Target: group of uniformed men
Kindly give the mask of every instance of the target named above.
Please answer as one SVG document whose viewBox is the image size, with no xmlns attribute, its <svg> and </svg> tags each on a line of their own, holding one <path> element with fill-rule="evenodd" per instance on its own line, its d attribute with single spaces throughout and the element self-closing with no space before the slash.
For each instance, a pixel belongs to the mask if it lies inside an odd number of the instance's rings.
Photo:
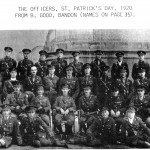
<svg viewBox="0 0 150 150">
<path fill-rule="evenodd" d="M 13 50 L 11 47 L 4 47 L 6 57 L 0 60 L 0 91 L 1 89 L 0 98 L 1 107 L 0 124 L 0 147 L 9 147 L 14 141 L 19 145 L 46 146 L 66 146 L 66 143 L 61 143 L 62 138 L 68 142 L 84 144 L 90 146 L 98 146 L 103 145 L 109 147 L 110 144 L 124 144 L 135 147 L 150 147 L 150 78 L 150 68 L 149 64 L 145 62 L 146 51 L 138 51 L 139 61 L 133 65 L 132 74 L 133 82 L 128 79 L 130 71 L 129 70 L 128 65 L 124 60 L 124 52 L 116 52 L 117 62 L 112 64 L 111 73 L 111 77 L 108 76 L 108 71 L 110 68 L 102 59 L 103 51 L 99 50 L 95 51 L 96 59 L 90 63 L 83 64 L 79 59 L 80 57 L 80 52 L 76 51 L 72 53 L 74 60 L 68 65 L 66 60 L 63 57 L 64 50 L 60 48 L 56 50 L 57 58 L 48 65 L 46 60 L 47 52 L 44 50 L 39 51 L 40 57 L 39 61 L 34 64 L 27 56 L 31 53 L 31 49 L 22 49 L 24 59 L 18 62 L 11 58 L 11 54 Z M 73 135 L 73 128 L 76 115 L 79 117 L 79 130 L 77 138 L 70 140 Z M 55 138 L 55 134 L 60 135 L 59 140 Z M 52 128 L 52 124 L 54 124 L 53 130 Z"/>
</svg>

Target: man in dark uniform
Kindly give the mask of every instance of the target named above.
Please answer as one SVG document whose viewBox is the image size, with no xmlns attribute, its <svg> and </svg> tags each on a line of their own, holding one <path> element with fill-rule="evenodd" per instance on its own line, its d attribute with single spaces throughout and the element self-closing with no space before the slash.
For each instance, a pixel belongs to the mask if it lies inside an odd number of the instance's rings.
<svg viewBox="0 0 150 150">
<path fill-rule="evenodd" d="M 127 72 L 125 68 L 122 68 L 120 71 L 120 78 L 116 80 L 116 84 L 119 88 L 120 93 L 124 98 L 125 100 L 126 98 L 127 104 L 128 105 L 130 100 L 132 97 L 134 93 L 134 89 L 133 84 L 131 80 L 127 78 Z"/>
<path fill-rule="evenodd" d="M 55 72 L 55 66 L 51 65 L 49 65 L 48 68 L 48 72 L 49 72 L 47 76 L 45 78 L 44 76 L 43 83 L 45 91 L 45 93 L 49 98 L 51 105 L 52 107 L 54 103 L 57 96 L 58 88 L 59 77 L 58 77 L 54 74 Z"/>
<path fill-rule="evenodd" d="M 143 68 L 139 68 L 138 71 L 138 75 L 137 79 L 135 79 L 133 84 L 134 88 L 134 92 L 136 92 L 137 87 L 140 85 L 144 86 L 145 88 L 145 94 L 149 94 L 150 90 L 150 79 L 149 79 L 145 76 L 146 74 L 146 70 Z"/>
<path fill-rule="evenodd" d="M 91 88 L 92 95 L 93 94 L 97 96 L 98 94 L 98 92 L 97 79 L 91 75 L 91 65 L 88 63 L 86 63 L 83 67 L 84 72 L 84 76 L 79 78 L 80 93 L 80 97 L 83 93 L 84 92 L 84 88 L 87 86 L 90 86 Z"/>
<path fill-rule="evenodd" d="M 63 134 L 62 129 L 62 123 L 66 124 L 65 125 L 65 134 L 67 139 L 68 139 L 68 135 L 71 135 L 72 133 L 72 127 L 74 124 L 75 119 L 74 112 L 76 110 L 76 106 L 73 98 L 68 95 L 69 94 L 69 90 L 70 90 L 68 85 L 62 85 L 62 94 L 63 92 L 62 96 L 58 96 L 56 99 L 56 100 L 53 106 L 56 111 L 55 119 L 56 125 L 58 129 L 60 134 L 62 135 Z"/>
<path fill-rule="evenodd" d="M 37 115 L 35 112 L 36 110 L 36 106 L 35 106 L 29 105 L 31 106 L 27 106 L 25 110 L 27 114 L 27 117 L 25 117 L 22 119 L 20 129 L 21 127 L 22 136 L 24 144 L 25 145 L 29 145 L 37 147 L 45 146 L 49 146 L 56 145 L 56 142 L 54 136 L 50 131 L 48 127 L 43 120 L 39 117 Z"/>
<path fill-rule="evenodd" d="M 101 69 L 102 73 L 102 76 L 99 78 L 97 78 L 98 90 L 98 98 L 101 105 L 102 108 L 103 106 L 104 105 L 106 96 L 111 92 L 111 87 L 110 89 L 112 82 L 111 76 L 110 78 L 108 75 L 108 70 L 110 67 L 105 65 L 105 67 L 104 65 Z"/>
<path fill-rule="evenodd" d="M 122 125 L 122 139 L 125 144 L 132 147 L 149 148 L 150 148 L 150 129 L 146 126 L 145 126 L 144 122 L 140 118 L 135 115 L 135 109 L 131 107 L 132 108 L 128 108 L 128 110 L 126 112 L 126 116 L 124 117 L 124 121 Z"/>
<path fill-rule="evenodd" d="M 79 51 L 74 51 L 72 54 L 74 59 L 75 60 L 68 65 L 71 65 L 73 68 L 73 76 L 77 77 L 81 77 L 82 75 L 82 71 L 83 63 L 79 61 L 79 57 L 80 53 Z"/>
<path fill-rule="evenodd" d="M 31 70 L 30 72 L 31 66 L 33 66 L 33 62 L 32 61 L 28 59 L 28 55 L 32 52 L 31 51 L 30 49 L 24 49 L 22 50 L 24 57 L 24 59 L 18 62 L 17 72 L 18 78 L 21 82 L 23 82 L 25 78 L 31 74 Z"/>
<path fill-rule="evenodd" d="M 134 107 L 136 111 L 136 115 L 139 117 L 145 122 L 146 120 L 150 115 L 150 97 L 149 95 L 145 95 L 145 87 L 141 85 L 140 84 L 137 88 L 137 92 L 136 95 L 133 96 L 130 102 L 129 106 Z"/>
<path fill-rule="evenodd" d="M 37 70 L 37 75 L 41 77 L 42 79 L 46 76 L 48 72 L 47 71 L 47 64 L 46 60 L 47 52 L 45 50 L 41 50 L 40 52 L 39 50 L 40 57 L 39 61 L 35 63 L 35 67 L 36 65 L 38 72 Z"/>
<path fill-rule="evenodd" d="M 79 104 L 80 116 L 79 121 L 80 119 L 80 130 L 81 132 L 83 128 L 84 132 L 86 132 L 86 131 L 92 123 L 96 116 L 96 114 L 98 110 L 100 107 L 99 100 L 98 102 L 97 96 L 96 96 L 92 94 L 91 93 L 91 87 L 87 86 L 84 89 L 84 95 L 82 95 L 79 99 Z"/>
<path fill-rule="evenodd" d="M 91 67 L 92 71 L 91 72 L 93 73 L 91 73 L 94 77 L 98 78 L 101 77 L 102 73 L 102 70 L 101 70 L 103 66 L 105 66 L 106 65 L 104 61 L 102 61 L 102 58 L 101 58 L 103 54 L 103 51 L 99 50 L 96 50 L 95 52 L 96 56 L 95 60 L 92 62 L 91 63 Z"/>
<path fill-rule="evenodd" d="M 42 80 L 41 77 L 36 75 L 37 74 L 37 70 L 36 66 L 32 66 L 31 69 L 31 75 L 27 77 L 26 78 L 24 82 L 24 91 L 27 92 L 25 91 L 33 92 L 36 96 L 36 89 L 39 84 L 42 84 Z"/>
<path fill-rule="evenodd" d="M 17 63 L 14 59 L 13 60 L 10 56 L 13 50 L 11 47 L 6 47 L 4 48 L 5 52 L 5 57 L 4 58 L 0 60 L 0 74 L 1 72 L 3 79 L 3 83 L 6 79 L 7 81 L 10 77 L 10 71 L 12 68 L 16 68 Z"/>
<path fill-rule="evenodd" d="M 21 86 L 20 82 L 16 81 L 15 80 L 14 87 L 14 92 L 11 92 L 13 93 L 7 95 L 5 103 L 8 104 L 12 105 L 11 106 L 11 110 L 13 114 L 14 113 L 18 117 L 20 118 L 21 117 L 24 110 L 27 105 L 29 104 L 28 99 L 28 95 L 22 92 L 21 91 Z"/>
<path fill-rule="evenodd" d="M 111 147 L 108 145 L 111 144 L 115 144 L 116 142 L 116 131 L 115 120 L 111 117 L 109 116 L 109 112 L 108 107 L 107 109 L 106 107 L 102 109 L 101 114 L 102 115 L 99 115 L 97 119 L 93 122 L 87 131 L 87 144 L 90 146 L 98 146 L 102 145 L 106 147 L 107 148 Z"/>
<path fill-rule="evenodd" d="M 68 85 L 70 89 L 69 92 L 69 96 L 73 98 L 75 101 L 75 103 L 79 95 L 79 89 L 80 91 L 79 86 L 78 78 L 73 76 L 73 67 L 69 65 L 68 67 L 67 65 L 66 72 L 67 72 L 66 77 L 62 77 L 59 82 L 59 93 L 57 94 L 61 95 L 62 94 L 61 91 L 62 93 L 61 89 L 62 85 L 66 84 Z"/>
<path fill-rule="evenodd" d="M 116 53 L 117 61 L 116 63 L 113 63 L 111 71 L 111 75 L 112 79 L 116 80 L 116 79 L 120 78 L 120 69 L 122 68 L 126 69 L 127 74 L 126 75 L 127 79 L 129 76 L 129 71 L 128 64 L 127 63 L 123 61 L 124 53 L 122 52 L 118 52 Z"/>
<path fill-rule="evenodd" d="M 0 116 L 0 148 L 5 147 L 5 148 L 9 147 L 12 143 L 17 142 L 17 145 L 22 145 L 22 137 L 20 133 L 19 125 L 17 120 L 14 116 L 13 118 L 11 114 L 10 106 L 5 104 L 6 105 L 1 105 L 0 107 L 2 107 L 2 114 Z"/>
<path fill-rule="evenodd" d="M 138 72 L 139 68 L 144 68 L 146 73 L 146 77 L 149 78 L 149 74 L 150 68 L 149 64 L 145 62 L 145 58 L 146 52 L 144 51 L 138 51 L 137 53 L 139 57 L 139 60 L 137 64 L 136 62 L 133 66 L 132 71 L 132 76 L 133 80 L 136 80 L 138 77 Z"/>
<path fill-rule="evenodd" d="M 65 69 L 67 65 L 67 61 L 63 59 L 63 56 L 64 50 L 60 48 L 56 50 L 57 57 L 58 58 L 54 60 L 50 63 L 55 66 L 55 75 L 59 77 L 60 78 L 64 76 L 65 76 Z"/>
</svg>

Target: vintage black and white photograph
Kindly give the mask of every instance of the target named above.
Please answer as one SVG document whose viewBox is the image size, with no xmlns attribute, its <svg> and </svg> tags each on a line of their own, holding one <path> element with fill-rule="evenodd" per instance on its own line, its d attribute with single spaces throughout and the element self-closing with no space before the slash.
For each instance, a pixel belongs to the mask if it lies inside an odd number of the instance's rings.
<svg viewBox="0 0 150 150">
<path fill-rule="evenodd" d="M 150 148 L 150 29 L 54 29 L 47 30 L 0 30 L 0 149 L 17 150 L 44 149 L 119 149 Z"/>
</svg>

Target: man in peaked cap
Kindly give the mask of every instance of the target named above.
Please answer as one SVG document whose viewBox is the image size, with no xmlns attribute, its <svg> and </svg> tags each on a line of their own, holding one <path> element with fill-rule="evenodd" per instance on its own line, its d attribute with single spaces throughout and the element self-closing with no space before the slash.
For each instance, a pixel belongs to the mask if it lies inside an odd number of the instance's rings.
<svg viewBox="0 0 150 150">
<path fill-rule="evenodd" d="M 22 138 L 20 134 L 20 131 L 18 122 L 16 118 L 14 117 L 12 117 L 10 107 L 8 104 L 5 104 L 0 106 L 2 109 L 2 115 L 0 115 L 0 132 L 1 130 L 0 135 L 0 147 L 4 147 L 6 148 L 10 146 L 14 141 L 13 140 L 15 136 L 16 140 L 16 141 L 18 145 L 22 145 Z"/>
<path fill-rule="evenodd" d="M 129 107 L 126 112 L 126 116 L 124 117 L 124 121 L 122 125 L 122 136 L 123 142 L 127 145 L 132 147 L 145 148 L 150 148 L 150 140 L 149 135 L 150 137 L 150 131 L 148 127 L 146 126 L 145 125 L 143 121 L 142 122 L 141 118 L 137 117 L 135 113 L 135 109 L 133 107 Z"/>
<path fill-rule="evenodd" d="M 66 85 L 62 85 L 62 95 L 57 97 L 55 102 L 53 106 L 57 113 L 56 112 L 55 119 L 57 121 L 55 121 L 57 128 L 58 129 L 60 134 L 62 135 L 63 134 L 62 129 L 62 125 L 61 125 L 64 121 L 65 125 L 65 131 L 64 135 L 65 133 L 67 140 L 68 138 L 68 136 L 72 134 L 72 127 L 74 123 L 75 119 L 74 112 L 76 110 L 76 106 L 73 98 L 69 96 L 69 92 L 70 88 L 69 88 L 68 84 L 64 84 Z"/>
<path fill-rule="evenodd" d="M 144 68 L 138 68 L 138 75 L 136 80 L 135 78 L 133 85 L 136 92 L 137 87 L 140 85 L 144 86 L 145 88 L 145 94 L 148 94 L 150 90 L 150 78 L 149 80 L 146 76 L 146 69 Z"/>
<path fill-rule="evenodd" d="M 29 49 L 24 49 L 22 50 L 24 57 L 24 59 L 18 62 L 17 72 L 18 76 L 18 79 L 22 82 L 23 82 L 25 78 L 31 74 L 30 70 L 31 68 L 32 65 L 33 67 L 33 63 L 29 58 L 28 60 L 28 56 L 31 52 L 31 50 Z"/>
<path fill-rule="evenodd" d="M 43 83 L 45 91 L 45 93 L 49 98 L 51 105 L 52 107 L 57 96 L 58 89 L 58 85 L 59 77 L 58 78 L 55 74 L 55 66 L 53 65 L 49 65 L 48 68 L 48 74 L 45 78 L 44 76 Z"/>
<path fill-rule="evenodd" d="M 113 63 L 111 71 L 111 77 L 115 80 L 120 78 L 120 69 L 122 68 L 126 69 L 127 75 L 126 73 L 127 79 L 129 75 L 129 71 L 128 64 L 127 63 L 123 61 L 124 53 L 122 52 L 118 52 L 116 53 L 117 61 L 116 63 Z"/>
<path fill-rule="evenodd" d="M 16 67 L 17 63 L 12 57 L 11 59 L 11 54 L 13 50 L 11 47 L 6 47 L 4 48 L 5 52 L 5 57 L 0 60 L 0 74 L 1 72 L 3 79 L 3 83 L 6 79 L 7 81 L 10 77 L 10 70 L 15 67 Z"/>
<path fill-rule="evenodd" d="M 73 98 L 75 101 L 76 102 L 79 95 L 79 83 L 78 78 L 73 76 L 73 69 L 72 65 L 68 65 L 66 68 L 66 76 L 61 78 L 60 77 L 59 85 L 59 89 L 58 87 L 59 91 L 58 93 L 60 96 L 62 92 L 61 89 L 62 85 L 66 84 L 68 85 L 70 89 L 69 92 L 69 96 Z"/>
<path fill-rule="evenodd" d="M 46 63 L 47 52 L 44 50 L 40 50 L 42 51 L 39 51 L 40 56 L 39 61 L 35 63 L 35 67 L 36 65 L 38 72 L 37 70 L 37 75 L 41 77 L 42 79 L 46 76 L 48 72 L 47 71 L 47 61 Z"/>
<path fill-rule="evenodd" d="M 149 68 L 149 64 L 146 62 L 145 63 L 145 58 L 146 52 L 144 51 L 138 51 L 137 54 L 139 58 L 138 62 L 133 65 L 132 72 L 132 76 L 133 80 L 136 80 L 138 77 L 138 72 L 139 68 L 144 68 L 146 73 L 145 77 L 146 76 L 148 79 L 149 77 L 149 72 L 150 72 Z"/>
<path fill-rule="evenodd" d="M 67 65 L 67 61 L 63 59 L 63 56 L 64 50 L 60 48 L 56 50 L 57 58 L 50 63 L 55 66 L 55 75 L 59 77 L 59 78 L 65 76 L 65 72 L 64 74 L 65 70 L 65 69 Z"/>
<path fill-rule="evenodd" d="M 82 75 L 82 71 L 83 63 L 79 61 L 80 56 L 80 52 L 78 51 L 74 51 L 73 53 L 72 51 L 73 60 L 74 58 L 73 62 L 72 62 L 68 65 L 71 65 L 73 68 L 73 76 L 77 77 L 81 77 Z"/>
<path fill-rule="evenodd" d="M 103 51 L 99 50 L 96 50 L 95 52 L 96 56 L 95 60 L 91 62 L 91 67 L 92 69 L 91 73 L 93 76 L 97 78 L 101 77 L 102 73 L 102 70 L 101 70 L 103 66 L 106 66 L 105 62 L 101 60 L 103 59 L 101 58 L 103 54 Z"/>
</svg>

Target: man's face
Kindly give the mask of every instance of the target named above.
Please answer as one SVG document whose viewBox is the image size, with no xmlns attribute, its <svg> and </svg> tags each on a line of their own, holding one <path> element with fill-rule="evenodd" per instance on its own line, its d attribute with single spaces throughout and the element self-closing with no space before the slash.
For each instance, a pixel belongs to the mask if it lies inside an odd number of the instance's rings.
<svg viewBox="0 0 150 150">
<path fill-rule="evenodd" d="M 127 74 L 126 72 L 122 72 L 121 75 L 122 78 L 125 78 Z"/>
<path fill-rule="evenodd" d="M 145 78 L 145 74 L 147 74 L 145 72 L 142 72 L 138 73 L 139 77 L 144 78 Z"/>
<path fill-rule="evenodd" d="M 108 110 L 104 110 L 103 112 L 102 110 L 102 117 L 104 118 L 108 118 L 109 116 L 109 111 Z"/>
<path fill-rule="evenodd" d="M 85 96 L 88 97 L 90 96 L 91 90 L 91 89 L 86 90 L 88 89 L 84 90 Z"/>
<path fill-rule="evenodd" d="M 10 72 L 11 78 L 16 78 L 17 74 L 17 72 L 16 71 L 12 71 Z"/>
<path fill-rule="evenodd" d="M 37 90 L 38 95 L 43 95 L 44 91 L 44 90 L 45 89 L 41 88 Z"/>
<path fill-rule="evenodd" d="M 123 61 L 123 56 L 118 56 L 117 59 L 120 63 L 121 62 Z"/>
<path fill-rule="evenodd" d="M 131 119 L 133 119 L 135 116 L 135 112 L 129 112 L 131 111 L 127 112 L 128 117 Z"/>
<path fill-rule="evenodd" d="M 101 58 L 103 56 L 98 54 L 97 53 L 96 58 L 100 60 Z"/>
<path fill-rule="evenodd" d="M 109 70 L 103 72 L 104 75 L 108 75 L 108 71 Z"/>
<path fill-rule="evenodd" d="M 36 75 L 37 72 L 37 68 L 35 67 L 31 67 L 31 73 L 32 75 Z"/>
<path fill-rule="evenodd" d="M 140 96 L 144 96 L 145 92 L 145 90 L 143 89 L 139 89 L 137 90 L 138 96 L 142 97 Z"/>
<path fill-rule="evenodd" d="M 91 71 L 91 68 L 89 67 L 87 68 L 85 68 L 85 74 L 89 75 Z"/>
<path fill-rule="evenodd" d="M 23 52 L 24 58 L 28 58 L 29 53 L 28 52 L 24 52 L 24 54 Z"/>
<path fill-rule="evenodd" d="M 57 57 L 61 59 L 62 57 L 63 59 L 63 53 L 59 52 L 58 54 L 57 52 Z"/>
<path fill-rule="evenodd" d="M 142 61 L 144 61 L 145 55 L 141 54 L 139 55 L 137 56 L 139 56 L 139 60 Z"/>
<path fill-rule="evenodd" d="M 3 116 L 8 117 L 10 115 L 11 111 L 10 109 L 7 109 L 2 111 Z"/>
<path fill-rule="evenodd" d="M 46 60 L 46 56 L 44 55 L 40 55 L 40 60 L 45 61 Z"/>
<path fill-rule="evenodd" d="M 6 49 L 5 54 L 5 56 L 10 57 L 10 56 L 12 52 L 13 51 L 7 51 Z"/>
<path fill-rule="evenodd" d="M 79 55 L 75 55 L 74 58 L 74 60 L 79 60 L 80 56 L 79 58 Z"/>
<path fill-rule="evenodd" d="M 69 89 L 67 88 L 63 88 L 62 91 L 63 95 L 68 95 Z"/>
<path fill-rule="evenodd" d="M 55 71 L 55 69 L 49 69 L 49 74 L 52 74 L 53 75 Z"/>
<path fill-rule="evenodd" d="M 115 98 L 116 97 L 119 95 L 119 91 L 113 91 L 112 94 Z"/>
<path fill-rule="evenodd" d="M 16 85 L 18 86 L 14 86 L 14 91 L 15 93 L 19 93 L 21 89 L 21 85 Z"/>
<path fill-rule="evenodd" d="M 33 119 L 35 116 L 35 110 L 31 110 L 31 111 L 27 113 L 29 117 L 29 118 Z"/>
<path fill-rule="evenodd" d="M 69 69 L 70 70 L 66 70 L 67 74 L 67 76 L 72 76 L 73 70 Z"/>
</svg>

